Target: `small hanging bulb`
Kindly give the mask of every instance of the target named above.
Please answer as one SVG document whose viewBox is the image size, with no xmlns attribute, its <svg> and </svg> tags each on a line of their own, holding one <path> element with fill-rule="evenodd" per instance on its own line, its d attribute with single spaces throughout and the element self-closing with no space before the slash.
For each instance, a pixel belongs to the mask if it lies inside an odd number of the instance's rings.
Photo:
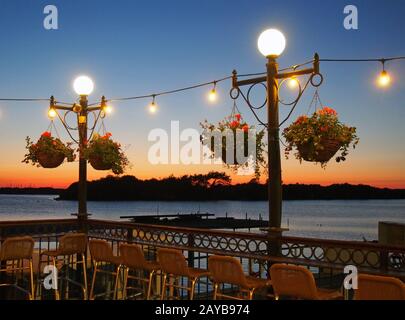
<svg viewBox="0 0 405 320">
<path fill-rule="evenodd" d="M 216 83 L 217 82 L 214 82 L 214 86 L 213 87 L 210 91 L 208 95 L 208 100 L 213 103 L 214 102 L 218 101 L 217 100 Z"/>
<path fill-rule="evenodd" d="M 299 85 L 299 81 L 296 77 L 293 77 L 289 78 L 288 82 L 288 86 L 290 89 L 294 89 L 298 87 Z"/>
<path fill-rule="evenodd" d="M 153 99 L 151 103 L 149 104 L 148 108 L 150 113 L 153 114 L 157 112 L 157 104 L 155 102 L 155 95 L 151 96 L 153 97 Z"/>
<path fill-rule="evenodd" d="M 111 114 L 113 111 L 113 107 L 110 105 L 106 105 L 103 110 L 106 114 Z"/>
<path fill-rule="evenodd" d="M 48 111 L 48 116 L 52 121 L 57 115 L 57 114 L 56 110 L 52 107 L 50 107 Z"/>
<path fill-rule="evenodd" d="M 50 104 L 48 112 L 48 116 L 52 121 L 57 115 L 57 113 L 55 109 L 55 100 L 54 96 L 51 96 L 50 99 Z"/>
<path fill-rule="evenodd" d="M 106 117 L 105 116 L 110 114 L 114 111 L 113 110 L 112 106 L 107 104 L 107 100 L 106 100 L 105 96 L 102 96 L 101 103 L 102 117 Z"/>
<path fill-rule="evenodd" d="M 387 87 L 391 82 L 391 78 L 387 71 L 385 69 L 384 60 L 382 60 L 383 69 L 379 76 L 377 80 L 378 85 L 381 87 Z"/>
</svg>

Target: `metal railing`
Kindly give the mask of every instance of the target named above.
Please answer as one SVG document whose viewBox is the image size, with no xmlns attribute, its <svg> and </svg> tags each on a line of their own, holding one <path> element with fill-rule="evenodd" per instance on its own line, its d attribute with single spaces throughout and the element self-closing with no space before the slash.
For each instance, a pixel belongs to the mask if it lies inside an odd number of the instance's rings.
<svg viewBox="0 0 405 320">
<path fill-rule="evenodd" d="M 376 243 L 308 238 L 284 236 L 276 239 L 270 238 L 266 233 L 236 232 L 132 223 L 90 219 L 84 223 L 76 219 L 65 219 L 61 220 L 40 220 L 34 221 L 0 222 L 0 241 L 10 236 L 25 235 L 32 235 L 36 242 L 37 251 L 56 247 L 59 236 L 65 233 L 75 231 L 84 231 L 88 233 L 89 238 L 105 239 L 111 243 L 115 252 L 118 253 L 120 243 L 127 242 L 140 244 L 151 259 L 156 259 L 156 248 L 163 247 L 175 248 L 183 251 L 191 267 L 206 268 L 208 256 L 214 254 L 227 255 L 239 258 L 245 270 L 249 274 L 264 278 L 269 277 L 268 268 L 273 263 L 287 263 L 303 265 L 311 269 L 314 273 L 319 285 L 326 287 L 341 287 L 344 267 L 348 265 L 355 265 L 360 272 L 394 276 L 405 280 L 405 246 L 389 246 Z M 212 288 L 209 280 L 205 279 L 195 287 L 200 298 L 209 296 Z M 276 246 L 278 254 L 271 254 Z"/>
</svg>

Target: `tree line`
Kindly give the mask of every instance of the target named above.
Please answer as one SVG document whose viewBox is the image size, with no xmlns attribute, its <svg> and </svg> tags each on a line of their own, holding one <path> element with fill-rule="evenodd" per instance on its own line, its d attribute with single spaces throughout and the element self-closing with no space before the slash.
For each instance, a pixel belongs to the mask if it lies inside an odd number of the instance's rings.
<svg viewBox="0 0 405 320">
<path fill-rule="evenodd" d="M 93 201 L 206 201 L 226 200 L 257 201 L 267 200 L 267 185 L 253 180 L 247 183 L 237 184 L 232 184 L 230 176 L 222 172 L 212 172 L 205 174 L 184 175 L 180 177 L 171 176 L 160 179 L 150 179 L 142 180 L 130 175 L 119 177 L 109 176 L 88 183 L 88 200 Z M 405 189 L 397 189 L 379 188 L 366 185 L 352 185 L 346 184 L 334 184 L 327 186 L 323 186 L 316 184 L 289 184 L 283 185 L 283 200 L 335 200 L 340 199 L 344 200 L 355 199 L 405 199 Z M 74 183 L 66 189 L 59 192 L 59 200 L 77 200 L 78 183 Z"/>
</svg>

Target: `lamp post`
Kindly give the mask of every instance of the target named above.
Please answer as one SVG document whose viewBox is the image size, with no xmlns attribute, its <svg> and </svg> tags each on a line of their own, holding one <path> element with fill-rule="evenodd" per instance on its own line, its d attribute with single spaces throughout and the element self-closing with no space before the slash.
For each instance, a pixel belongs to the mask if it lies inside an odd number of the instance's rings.
<svg viewBox="0 0 405 320">
<path fill-rule="evenodd" d="M 277 59 L 284 50 L 286 43 L 284 35 L 279 31 L 275 29 L 267 29 L 258 37 L 258 50 L 267 58 L 266 71 L 267 71 L 265 76 L 238 81 L 236 71 L 233 72 L 233 87 L 239 91 L 239 87 L 248 85 L 252 86 L 259 83 L 266 83 L 267 113 L 268 149 L 268 191 L 269 213 L 269 234 L 280 235 L 283 230 L 281 229 L 282 209 L 282 177 L 279 135 L 280 126 L 279 121 L 279 80 L 291 78 L 295 81 L 297 76 L 310 74 L 315 75 L 319 74 L 319 56 L 315 54 L 312 68 L 290 71 L 292 72 L 279 73 L 278 68 Z"/>
<path fill-rule="evenodd" d="M 87 205 L 87 162 L 84 153 L 88 140 L 88 130 L 95 128 L 100 115 L 96 117 L 94 125 L 90 128 L 88 126 L 88 116 L 90 112 L 97 111 L 107 113 L 109 109 L 106 104 L 104 96 L 102 97 L 101 104 L 97 106 L 91 107 L 88 106 L 88 97 L 92 92 L 94 88 L 93 80 L 86 76 L 79 76 L 74 80 L 73 87 L 75 91 L 80 97 L 79 104 L 74 103 L 72 106 L 66 106 L 58 105 L 53 96 L 50 98 L 51 104 L 50 102 L 49 116 L 53 118 L 58 115 L 57 110 L 61 110 L 66 112 L 65 117 L 59 117 L 71 137 L 79 146 L 79 170 L 78 193 L 78 211 L 77 216 L 79 220 L 84 221 L 88 218 Z M 66 113 L 74 112 L 77 117 L 77 128 L 71 128 L 66 122 Z M 72 130 L 78 130 L 78 140 L 75 139 L 70 132 Z"/>
</svg>

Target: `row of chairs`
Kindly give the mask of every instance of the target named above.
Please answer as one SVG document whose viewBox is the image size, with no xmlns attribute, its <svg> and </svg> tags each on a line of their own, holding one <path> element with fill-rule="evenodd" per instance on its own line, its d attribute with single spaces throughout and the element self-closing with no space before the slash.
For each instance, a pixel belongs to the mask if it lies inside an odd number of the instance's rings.
<svg viewBox="0 0 405 320">
<path fill-rule="evenodd" d="M 121 244 L 119 248 L 119 255 L 114 255 L 113 250 L 106 240 L 92 239 L 88 242 L 86 234 L 77 233 L 68 233 L 60 238 L 57 249 L 40 252 L 38 266 L 38 273 L 45 257 L 56 269 L 61 264 L 72 263 L 76 264 L 76 268 L 82 264 L 82 282 L 77 282 L 67 277 L 64 279 L 82 287 L 84 300 L 88 297 L 87 290 L 86 253 L 89 248 L 94 267 L 89 298 L 95 300 L 95 292 L 96 278 L 99 273 L 106 272 L 111 274 L 115 277 L 113 298 L 118 298 L 118 284 L 121 277 L 123 281 L 121 298 L 127 299 L 127 290 L 132 289 L 128 285 L 130 278 L 143 283 L 145 298 L 149 300 L 152 296 L 152 288 L 154 277 L 159 273 L 162 277 L 160 299 L 172 298 L 175 289 L 187 289 L 189 299 L 193 299 L 196 282 L 203 277 L 207 277 L 212 281 L 214 289 L 214 299 L 239 299 L 243 298 L 252 299 L 255 291 L 259 289 L 272 287 L 275 298 L 286 297 L 301 299 L 319 300 L 330 299 L 343 299 L 341 291 L 321 289 L 317 287 L 312 273 L 306 267 L 283 264 L 273 264 L 270 269 L 270 276 L 271 280 L 258 278 L 245 275 L 240 261 L 233 257 L 213 255 L 208 258 L 208 270 L 189 267 L 183 254 L 180 250 L 164 248 L 157 249 L 157 261 L 149 261 L 145 259 L 142 247 L 135 244 Z M 0 272 L 28 270 L 30 280 L 29 290 L 19 287 L 17 283 L 1 285 L 10 285 L 27 293 L 30 299 L 34 299 L 33 250 L 35 241 L 30 237 L 15 237 L 6 239 L 1 245 L 0 256 L 0 262 L 11 262 L 11 266 L 0 268 Z M 355 292 L 354 298 L 360 300 L 378 299 L 405 300 L 405 286 L 401 280 L 395 278 L 369 275 L 358 275 L 358 288 Z M 230 284 L 239 288 L 237 297 L 221 290 L 222 284 Z M 175 281 L 181 277 L 188 279 L 187 286 Z M 114 266 L 113 271 L 109 271 L 102 267 L 103 263 Z M 41 294 L 41 279 L 38 274 L 38 295 Z M 55 288 L 55 298 L 60 299 L 59 289 Z M 28 260 L 28 265 L 24 264 L 24 260 Z M 170 295 L 165 295 L 168 290 Z"/>
</svg>

